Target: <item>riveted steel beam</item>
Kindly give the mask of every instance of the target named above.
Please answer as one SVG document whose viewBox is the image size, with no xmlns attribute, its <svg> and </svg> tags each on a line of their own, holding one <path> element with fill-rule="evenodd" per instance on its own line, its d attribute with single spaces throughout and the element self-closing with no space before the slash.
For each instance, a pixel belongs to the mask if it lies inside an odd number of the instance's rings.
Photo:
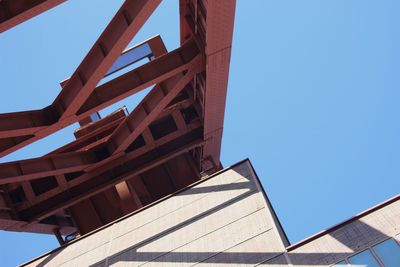
<svg viewBox="0 0 400 267">
<path fill-rule="evenodd" d="M 8 30 L 17 25 L 26 21 L 66 1 L 64 0 L 37 0 L 33 1 L 19 0 L 2 0 L 0 3 L 0 33 Z"/>
</svg>

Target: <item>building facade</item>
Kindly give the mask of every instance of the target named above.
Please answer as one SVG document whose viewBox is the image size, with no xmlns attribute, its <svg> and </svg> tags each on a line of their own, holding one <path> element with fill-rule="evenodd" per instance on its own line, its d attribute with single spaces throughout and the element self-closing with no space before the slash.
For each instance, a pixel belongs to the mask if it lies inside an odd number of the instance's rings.
<svg viewBox="0 0 400 267">
<path fill-rule="evenodd" d="M 210 266 L 383 266 L 389 267 L 400 266 L 400 196 L 391 199 L 340 224 L 291 246 L 250 162 L 246 160 L 194 183 L 188 187 L 147 206 L 101 228 L 80 237 L 51 252 L 23 265 L 28 266 L 183 266 L 201 265 Z"/>
<path fill-rule="evenodd" d="M 294 245 L 290 244 L 250 162 L 246 160 L 223 170 L 220 160 L 222 136 L 232 43 L 236 1 L 179 0 L 179 47 L 168 52 L 160 36 L 155 36 L 132 47 L 128 45 L 160 4 L 161 0 L 125 0 L 71 76 L 60 83 L 61 91 L 53 101 L 41 109 L 13 112 L 0 114 L 0 158 L 7 155 L 54 133 L 74 123 L 79 123 L 81 127 L 74 132 L 75 140 L 40 157 L 0 163 L 0 230 L 54 234 L 62 246 L 28 263 L 23 266 L 190 266 L 194 265 L 223 266 L 370 266 L 399 267 L 400 195 L 343 223 Z M 0 34 L 66 1 L 62 0 L 0 0 Z M 150 87 L 148 93 L 130 113 L 121 108 L 102 119 L 97 112 Z"/>
</svg>

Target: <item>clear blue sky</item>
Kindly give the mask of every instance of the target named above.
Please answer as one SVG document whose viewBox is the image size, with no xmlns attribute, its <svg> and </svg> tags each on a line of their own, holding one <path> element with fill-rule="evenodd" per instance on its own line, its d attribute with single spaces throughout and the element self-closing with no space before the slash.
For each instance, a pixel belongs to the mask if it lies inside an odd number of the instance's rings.
<svg viewBox="0 0 400 267">
<path fill-rule="evenodd" d="M 251 159 L 262 182 L 291 241 L 295 242 L 341 221 L 399 193 L 400 183 L 400 107 L 399 103 L 400 95 L 400 2 L 396 0 L 301 0 L 251 0 L 238 0 L 237 7 L 222 153 L 222 163 L 228 166 L 246 157 Z M 0 112 L 41 108 L 51 103 L 60 90 L 58 83 L 71 75 L 122 2 L 105 0 L 87 1 L 70 0 L 54 9 L 0 35 L 0 75 L 1 85 Z M 13 266 L 56 247 L 57 243 L 53 236 L 14 233 L 0 231 L 0 266 Z M 169 50 L 177 47 L 179 36 L 177 0 L 165 0 L 132 43 L 136 43 L 160 33 Z M 2 162 L 42 155 L 54 148 L 73 140 L 73 126 L 34 145 L 30 146 L 0 160 Z M 131 107 L 141 99 L 142 94 L 122 103 Z M 94 3 L 95 10 L 89 9 Z"/>
</svg>

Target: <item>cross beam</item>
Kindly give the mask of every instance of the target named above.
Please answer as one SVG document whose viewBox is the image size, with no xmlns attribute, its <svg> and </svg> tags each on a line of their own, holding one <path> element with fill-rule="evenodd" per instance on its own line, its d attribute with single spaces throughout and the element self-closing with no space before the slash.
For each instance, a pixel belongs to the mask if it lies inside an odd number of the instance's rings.
<svg viewBox="0 0 400 267">
<path fill-rule="evenodd" d="M 64 0 L 38 0 L 34 1 L 18 0 L 2 0 L 0 3 L 0 33 L 4 32 L 19 24 L 36 16 L 66 1 Z"/>
<path fill-rule="evenodd" d="M 80 122 L 81 126 L 75 133 L 76 140 L 51 152 L 43 157 L 0 164 L 0 228 L 18 231 L 36 231 L 42 227 L 45 233 L 55 230 L 58 235 L 71 233 L 75 229 L 85 233 L 186 186 L 200 178 L 205 173 L 212 173 L 221 168 L 220 153 L 235 8 L 235 0 L 214 1 L 198 0 L 179 0 L 179 6 L 181 47 L 168 53 L 160 37 L 156 36 L 132 48 L 124 49 L 159 4 L 161 0 L 126 0 L 69 79 L 61 83 L 62 91 L 48 107 L 37 110 L 0 114 L 0 157 L 32 143 L 76 122 Z M 16 25 L 8 22 L 14 21 L 21 22 L 61 2 L 48 0 L 23 1 L 19 0 L 2 0 L 0 4 L 0 32 Z M 130 115 L 121 110 L 95 122 L 88 118 L 94 113 L 150 86 L 154 87 Z M 150 61 L 103 84 L 98 84 L 104 77 L 147 57 Z M 8 229 L 6 223 L 13 223 L 13 227 Z"/>
</svg>

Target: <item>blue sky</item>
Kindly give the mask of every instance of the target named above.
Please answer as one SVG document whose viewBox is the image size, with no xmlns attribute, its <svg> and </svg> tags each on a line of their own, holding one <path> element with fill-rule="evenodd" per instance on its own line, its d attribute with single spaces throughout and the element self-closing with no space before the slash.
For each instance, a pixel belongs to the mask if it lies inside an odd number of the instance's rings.
<svg viewBox="0 0 400 267">
<path fill-rule="evenodd" d="M 396 0 L 324 0 L 274 0 L 237 0 L 237 7 L 222 152 L 222 164 L 228 166 L 246 157 L 250 158 L 290 239 L 293 243 L 335 224 L 399 193 L 400 183 L 400 120 L 399 116 L 400 80 L 400 17 L 398 13 L 400 2 Z M 123 1 L 96 0 L 96 11 L 91 10 L 92 1 L 71 0 L 45 13 L 0 35 L 0 74 L 2 93 L 0 100 L 0 113 L 41 108 L 51 103 L 60 90 L 58 83 L 71 75 Z M 13 266 L 56 247 L 57 243 L 53 236 L 0 232 L 0 266 Z M 161 35 L 169 50 L 178 47 L 179 33 L 177 0 L 165 0 L 131 43 L 137 43 L 157 34 Z M 1 162 L 39 156 L 73 139 L 72 131 L 77 127 L 72 126 L 48 138 L 1 159 Z M 131 107 L 140 100 L 144 93 L 120 103 Z M 115 106 L 102 113 L 107 115 Z"/>
</svg>

